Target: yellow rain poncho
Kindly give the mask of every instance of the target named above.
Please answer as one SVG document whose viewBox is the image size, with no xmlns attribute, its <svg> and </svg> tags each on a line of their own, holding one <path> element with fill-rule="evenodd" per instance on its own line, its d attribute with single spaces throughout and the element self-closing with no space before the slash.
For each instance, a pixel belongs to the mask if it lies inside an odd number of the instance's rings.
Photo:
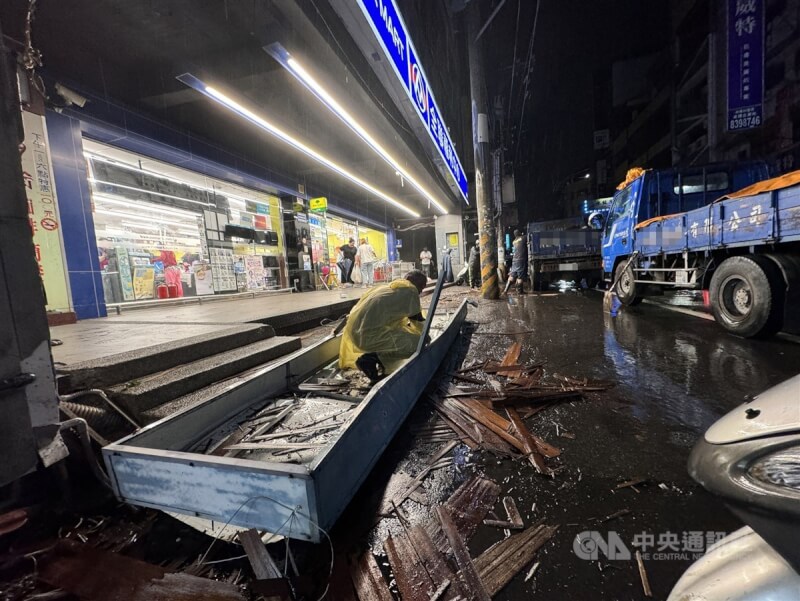
<svg viewBox="0 0 800 601">
<path fill-rule="evenodd" d="M 351 369 L 356 367 L 355 362 L 362 354 L 373 352 L 378 355 L 388 374 L 397 367 L 402 360 L 411 356 L 416 350 L 422 331 L 423 322 L 410 320 L 409 317 L 421 313 L 419 293 L 415 285 L 408 280 L 396 280 L 387 285 L 378 286 L 365 293 L 350 313 L 342 335 L 339 358 L 339 367 L 343 369 Z"/>
</svg>

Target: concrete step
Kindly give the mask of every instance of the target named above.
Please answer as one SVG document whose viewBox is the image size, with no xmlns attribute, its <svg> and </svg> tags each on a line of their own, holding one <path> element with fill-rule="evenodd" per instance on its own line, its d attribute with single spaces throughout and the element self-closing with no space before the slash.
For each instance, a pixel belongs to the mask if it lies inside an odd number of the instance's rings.
<svg viewBox="0 0 800 601">
<path fill-rule="evenodd" d="M 169 369 L 213 355 L 274 337 L 276 333 L 271 326 L 263 324 L 241 324 L 210 333 L 178 339 L 173 341 L 81 362 L 57 367 L 59 393 L 63 394 L 89 388 L 105 388 Z M 169 324 L 142 324 L 142 328 L 170 328 Z M 87 340 L 85 344 L 92 344 L 92 340 Z"/>
<path fill-rule="evenodd" d="M 173 400 L 141 412 L 140 417 L 142 425 L 148 425 L 202 403 L 217 398 L 232 387 L 247 380 L 251 375 L 270 365 L 282 359 L 279 357 L 257 365 L 226 379 L 218 381 Z"/>
<path fill-rule="evenodd" d="M 291 337 L 278 336 L 213 355 L 172 368 L 115 385 L 106 390 L 107 394 L 135 416 L 141 419 L 144 412 L 191 393 L 218 381 L 228 378 L 255 366 L 272 360 L 299 349 L 302 345 L 299 337 Z"/>
</svg>

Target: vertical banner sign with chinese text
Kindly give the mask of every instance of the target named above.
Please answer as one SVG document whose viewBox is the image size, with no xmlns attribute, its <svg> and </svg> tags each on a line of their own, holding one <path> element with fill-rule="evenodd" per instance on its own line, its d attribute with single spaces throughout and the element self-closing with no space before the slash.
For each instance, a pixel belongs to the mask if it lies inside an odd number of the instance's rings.
<svg viewBox="0 0 800 601">
<path fill-rule="evenodd" d="M 464 199 L 468 199 L 468 186 L 465 173 L 435 100 L 426 76 L 394 0 L 358 0 L 358 4 L 405 89 L 427 131 Z"/>
<path fill-rule="evenodd" d="M 729 131 L 743 130 L 760 126 L 763 120 L 764 72 L 764 0 L 728 0 L 727 28 L 728 32 L 728 97 L 727 126 Z"/>
<path fill-rule="evenodd" d="M 24 183 L 28 206 L 29 219 L 37 262 L 47 298 L 47 310 L 70 311 L 70 305 L 60 231 L 60 221 L 44 120 L 42 116 L 23 111 L 24 141 L 25 149 L 21 156 Z"/>
</svg>

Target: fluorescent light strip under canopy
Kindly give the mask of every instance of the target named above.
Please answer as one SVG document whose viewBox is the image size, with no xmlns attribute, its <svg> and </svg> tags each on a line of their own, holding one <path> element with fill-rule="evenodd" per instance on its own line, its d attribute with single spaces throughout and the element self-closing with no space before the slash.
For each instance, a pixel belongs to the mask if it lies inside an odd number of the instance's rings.
<svg viewBox="0 0 800 601">
<path fill-rule="evenodd" d="M 330 94 L 295 58 L 279 44 L 275 43 L 262 48 L 283 66 L 301 83 L 347 125 L 406 180 L 443 214 L 448 214 L 447 209 L 420 183 L 366 131 L 362 125 L 339 103 Z"/>
<path fill-rule="evenodd" d="M 211 86 L 209 86 L 191 74 L 184 74 L 177 77 L 179 81 L 221 104 L 265 131 L 284 141 L 293 147 L 366 190 L 410 215 L 419 218 L 420 214 L 383 192 L 379 190 L 344 168 L 254 113 Z"/>
</svg>

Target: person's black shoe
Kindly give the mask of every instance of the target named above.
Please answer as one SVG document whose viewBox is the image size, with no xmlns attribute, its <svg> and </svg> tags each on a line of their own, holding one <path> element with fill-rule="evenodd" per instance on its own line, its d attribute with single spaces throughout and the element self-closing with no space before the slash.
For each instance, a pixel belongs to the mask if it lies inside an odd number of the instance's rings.
<svg viewBox="0 0 800 601">
<path fill-rule="evenodd" d="M 367 376 L 373 384 L 383 378 L 385 374 L 385 369 L 383 365 L 380 361 L 376 353 L 367 353 L 360 356 L 356 361 L 357 368 Z"/>
</svg>

